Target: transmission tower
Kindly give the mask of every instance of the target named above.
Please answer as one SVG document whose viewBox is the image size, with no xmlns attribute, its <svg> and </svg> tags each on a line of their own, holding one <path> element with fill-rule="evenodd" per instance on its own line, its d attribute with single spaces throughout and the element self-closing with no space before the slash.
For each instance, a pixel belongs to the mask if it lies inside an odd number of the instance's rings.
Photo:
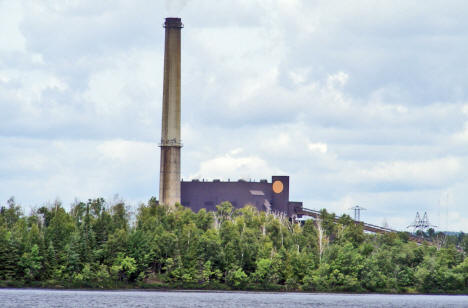
<svg viewBox="0 0 468 308">
<path fill-rule="evenodd" d="M 361 210 L 366 210 L 365 208 L 361 207 L 358 205 L 355 206 L 351 208 L 350 209 L 350 210 L 354 210 L 354 220 L 356 221 L 360 221 L 360 214 Z"/>
<path fill-rule="evenodd" d="M 424 232 L 428 229 L 438 227 L 436 226 L 431 224 L 429 221 L 428 217 L 427 212 L 424 212 L 424 214 L 422 218 L 421 217 L 418 211 L 416 214 L 416 216 L 414 222 L 406 228 L 413 228 L 413 233 L 417 233 L 415 232 L 420 231 Z"/>
</svg>

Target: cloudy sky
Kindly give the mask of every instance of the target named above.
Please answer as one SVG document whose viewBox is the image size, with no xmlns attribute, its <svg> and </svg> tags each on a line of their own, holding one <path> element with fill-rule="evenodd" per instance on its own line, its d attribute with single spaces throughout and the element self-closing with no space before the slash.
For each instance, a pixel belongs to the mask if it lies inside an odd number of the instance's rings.
<svg viewBox="0 0 468 308">
<path fill-rule="evenodd" d="M 349 208 L 357 204 L 368 209 L 360 215 L 367 222 L 403 229 L 412 222 L 417 211 L 427 211 L 430 219 L 443 229 L 468 232 L 468 6 L 465 1 L 359 1 L 255 0 L 126 1 L 24 1 L 0 0 L 0 205 L 11 196 L 28 209 L 59 199 L 68 207 L 73 201 L 103 196 L 111 201 L 115 194 L 135 205 L 158 193 L 158 184 L 163 64 L 164 17 L 178 15 L 185 24 L 182 39 L 183 178 L 260 179 L 278 175 L 290 175 L 292 201 L 303 201 L 306 207 L 350 214 Z"/>
</svg>

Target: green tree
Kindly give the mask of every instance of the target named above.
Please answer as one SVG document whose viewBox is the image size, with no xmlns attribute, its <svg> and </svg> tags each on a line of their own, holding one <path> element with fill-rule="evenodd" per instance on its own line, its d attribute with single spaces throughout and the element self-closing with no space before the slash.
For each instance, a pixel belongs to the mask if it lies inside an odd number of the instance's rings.
<svg viewBox="0 0 468 308">
<path fill-rule="evenodd" d="M 248 276 L 241 268 L 237 267 L 233 268 L 227 272 L 226 281 L 230 286 L 236 289 L 241 289 L 247 285 L 248 281 Z"/>
<path fill-rule="evenodd" d="M 18 274 L 18 270 L 17 266 L 19 262 L 20 257 L 19 250 L 19 245 L 12 237 L 11 232 L 6 230 L 4 227 L 0 226 L 0 280 L 13 280 Z"/>
<path fill-rule="evenodd" d="M 11 197 L 7 202 L 8 207 L 3 207 L 5 206 L 0 207 L 0 226 L 3 224 L 6 228 L 11 229 L 21 217 L 22 216 L 21 207 L 15 202 L 15 198 Z"/>
<path fill-rule="evenodd" d="M 73 220 L 69 214 L 65 211 L 59 202 L 58 201 L 50 211 L 51 215 L 49 225 L 47 226 L 45 235 L 47 241 L 52 241 L 56 249 L 60 251 L 64 249 L 65 245 L 69 242 L 72 234 L 75 229 L 75 224 Z"/>
<path fill-rule="evenodd" d="M 29 252 L 25 252 L 20 258 L 19 265 L 24 273 L 24 277 L 29 281 L 34 280 L 38 277 L 42 268 L 42 261 L 43 257 L 40 254 L 38 245 L 34 244 Z"/>
<path fill-rule="evenodd" d="M 118 275 L 119 280 L 127 281 L 131 278 L 132 274 L 136 272 L 137 270 L 137 265 L 135 259 L 132 258 L 124 255 L 120 254 L 116 260 L 112 268 L 114 272 Z"/>
</svg>

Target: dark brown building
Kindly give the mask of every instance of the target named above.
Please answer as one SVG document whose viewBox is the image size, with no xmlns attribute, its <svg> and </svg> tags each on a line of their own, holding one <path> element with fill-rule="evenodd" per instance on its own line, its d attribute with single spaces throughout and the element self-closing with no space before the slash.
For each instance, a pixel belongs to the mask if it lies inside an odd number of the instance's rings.
<svg viewBox="0 0 468 308">
<path fill-rule="evenodd" d="M 289 176 L 273 176 L 271 183 L 264 179 L 257 182 L 253 182 L 241 180 L 237 181 L 227 181 L 214 180 L 209 182 L 196 180 L 181 182 L 181 204 L 190 208 L 194 211 L 198 211 L 203 208 L 209 211 L 215 211 L 217 205 L 225 201 L 230 201 L 235 208 L 241 208 L 248 204 L 254 206 L 260 211 L 264 211 L 281 212 L 286 214 L 290 217 L 296 216 L 296 212 L 302 208 L 302 202 L 293 202 L 289 201 Z"/>
</svg>

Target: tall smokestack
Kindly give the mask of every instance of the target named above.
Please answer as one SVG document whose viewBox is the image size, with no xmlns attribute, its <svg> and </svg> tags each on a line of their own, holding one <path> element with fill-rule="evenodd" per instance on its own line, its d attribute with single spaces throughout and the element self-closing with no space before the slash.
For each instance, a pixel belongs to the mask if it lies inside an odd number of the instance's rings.
<svg viewBox="0 0 468 308">
<path fill-rule="evenodd" d="M 180 203 L 180 192 L 181 188 L 180 179 L 180 150 L 182 146 L 181 141 L 181 83 L 181 29 L 183 25 L 180 18 L 166 18 L 164 24 L 165 34 L 164 73 L 162 119 L 161 144 L 160 178 L 159 199 L 160 204 L 173 205 L 178 202 Z"/>
</svg>

